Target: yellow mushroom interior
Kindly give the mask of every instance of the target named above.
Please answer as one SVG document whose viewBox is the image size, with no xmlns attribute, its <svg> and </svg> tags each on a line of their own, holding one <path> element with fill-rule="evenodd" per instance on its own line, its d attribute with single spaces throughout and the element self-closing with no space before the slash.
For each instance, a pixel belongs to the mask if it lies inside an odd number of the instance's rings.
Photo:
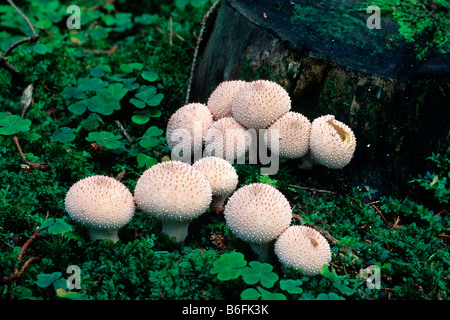
<svg viewBox="0 0 450 320">
<path fill-rule="evenodd" d="M 350 134 L 341 127 L 335 123 L 334 124 L 334 119 L 331 119 L 326 122 L 331 125 L 335 130 L 340 137 L 342 141 L 344 144 L 348 144 L 350 141 Z"/>
</svg>

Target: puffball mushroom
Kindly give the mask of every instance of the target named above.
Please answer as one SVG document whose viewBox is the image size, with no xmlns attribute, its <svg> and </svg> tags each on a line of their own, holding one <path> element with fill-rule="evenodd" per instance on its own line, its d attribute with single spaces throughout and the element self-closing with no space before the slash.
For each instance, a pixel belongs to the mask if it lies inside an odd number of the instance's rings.
<svg viewBox="0 0 450 320">
<path fill-rule="evenodd" d="M 248 150 L 251 140 L 251 136 L 244 127 L 240 124 L 232 117 L 226 117 L 214 122 L 205 134 L 205 154 L 209 156 L 214 156 L 226 159 L 231 162 L 235 159 L 239 159 L 243 158 Z"/>
<path fill-rule="evenodd" d="M 166 234 L 171 238 L 174 237 L 177 242 L 184 241 L 188 233 L 188 227 L 190 222 L 205 212 L 211 203 L 212 197 L 212 192 L 210 184 L 204 174 L 189 164 L 179 161 L 170 160 L 165 162 L 159 163 L 151 167 L 145 171 L 138 180 L 135 189 L 135 201 L 139 209 L 153 217 L 162 221 L 162 232 Z"/>
<path fill-rule="evenodd" d="M 178 109 L 170 118 L 168 122 L 166 134 L 166 140 L 170 150 L 173 150 L 176 145 L 180 142 L 180 137 L 183 139 L 188 139 L 191 155 L 194 150 L 202 150 L 204 133 L 209 129 L 213 122 L 213 118 L 211 112 L 205 104 L 197 103 L 190 103 Z"/>
<path fill-rule="evenodd" d="M 65 208 L 71 218 L 86 226 L 89 230 L 91 240 L 104 239 L 108 239 L 115 242 L 119 240 L 118 234 L 118 230 L 129 222 L 133 216 L 135 211 L 135 204 L 132 194 L 125 185 L 113 178 L 101 175 L 95 175 L 80 180 L 70 187 L 65 198 Z"/>
<path fill-rule="evenodd" d="M 334 115 L 324 115 L 314 120 L 311 125 L 310 146 L 310 150 L 312 158 L 315 163 L 319 164 L 331 169 L 340 169 L 346 166 L 350 161 L 353 156 L 356 146 L 356 139 L 352 130 L 345 124 L 335 119 Z"/>
<path fill-rule="evenodd" d="M 244 186 L 235 191 L 226 204 L 224 214 L 227 224 L 231 231 L 239 238 L 249 243 L 255 253 L 257 253 L 260 261 L 268 261 L 270 256 L 269 251 L 271 242 L 277 238 L 283 231 L 289 227 L 292 215 L 290 204 L 284 195 L 274 187 L 270 185 L 262 183 L 254 183 Z"/>
<path fill-rule="evenodd" d="M 266 80 L 258 80 L 252 82 L 246 83 L 236 94 L 232 104 L 232 115 L 238 122 L 248 129 L 265 129 L 276 120 L 291 110 L 291 100 L 286 90 L 278 84 L 274 82 Z"/>
<path fill-rule="evenodd" d="M 287 267 L 292 267 L 303 272 L 306 275 L 314 275 L 319 274 L 324 264 L 328 265 L 331 260 L 331 251 L 330 246 L 326 239 L 316 230 L 310 227 L 294 225 L 288 228 L 279 236 L 274 245 L 276 255 L 282 264 Z"/>
<path fill-rule="evenodd" d="M 208 99 L 207 105 L 211 112 L 215 121 L 225 117 L 230 117 L 232 114 L 232 103 L 235 96 L 237 92 L 247 82 L 240 80 L 231 80 L 227 81 L 221 82 L 211 94 Z"/>
<path fill-rule="evenodd" d="M 227 161 L 221 158 L 215 157 L 206 157 L 196 161 L 193 165 L 193 167 L 203 173 L 209 181 L 212 191 L 212 202 L 210 206 L 211 209 L 223 208 L 224 203 L 227 197 L 236 189 L 238 182 L 238 176 L 234 167 Z"/>
<path fill-rule="evenodd" d="M 308 153 L 311 127 L 311 122 L 303 115 L 297 112 L 290 111 L 274 122 L 267 130 L 267 138 L 266 142 L 269 149 L 273 152 L 275 152 L 272 147 L 272 135 L 275 130 L 278 130 L 279 144 L 279 148 L 278 153 L 281 157 L 291 159 L 304 157 Z"/>
</svg>

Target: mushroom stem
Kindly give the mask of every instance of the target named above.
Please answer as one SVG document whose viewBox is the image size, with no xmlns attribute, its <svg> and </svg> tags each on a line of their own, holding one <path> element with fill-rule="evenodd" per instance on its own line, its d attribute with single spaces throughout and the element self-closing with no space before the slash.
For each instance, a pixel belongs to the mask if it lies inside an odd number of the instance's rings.
<svg viewBox="0 0 450 320">
<path fill-rule="evenodd" d="M 313 158 L 311 152 L 308 152 L 307 154 L 299 159 L 300 160 L 300 164 L 298 166 L 299 169 L 310 170 L 312 170 L 314 166 L 316 163 Z"/>
<path fill-rule="evenodd" d="M 115 242 L 119 241 L 118 230 L 107 229 L 103 229 L 89 228 L 89 232 L 90 238 L 93 241 L 97 240 L 106 239 L 111 241 L 115 243 Z"/>
<path fill-rule="evenodd" d="M 258 261 L 263 262 L 269 262 L 271 261 L 270 248 L 270 243 L 251 243 L 250 245 L 254 253 L 257 254 L 258 258 Z"/>
<path fill-rule="evenodd" d="M 162 223 L 162 233 L 166 234 L 170 239 L 175 238 L 175 242 L 180 242 L 184 241 L 188 233 L 188 230 L 189 222 L 183 221 L 185 222 L 181 222 L 169 220 L 163 220 Z"/>
<path fill-rule="evenodd" d="M 222 208 L 224 207 L 224 203 L 227 197 L 226 195 L 213 195 L 212 197 L 212 201 L 210 207 L 211 208 Z"/>
</svg>

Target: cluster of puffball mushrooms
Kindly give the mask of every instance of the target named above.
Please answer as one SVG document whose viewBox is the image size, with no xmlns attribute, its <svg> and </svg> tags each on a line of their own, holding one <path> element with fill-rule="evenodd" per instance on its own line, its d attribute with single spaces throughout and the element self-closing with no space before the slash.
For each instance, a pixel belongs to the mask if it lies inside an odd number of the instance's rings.
<svg viewBox="0 0 450 320">
<path fill-rule="evenodd" d="M 301 168 L 309 169 L 314 165 L 321 165 L 331 169 L 340 169 L 346 166 L 352 158 L 356 147 L 356 139 L 354 134 L 348 126 L 329 114 L 321 116 L 311 121 L 299 112 L 291 111 L 291 100 L 286 90 L 277 83 L 266 80 L 258 80 L 250 82 L 239 80 L 232 80 L 221 82 L 208 98 L 207 104 L 197 103 L 190 103 L 178 109 L 169 120 L 166 133 L 166 138 L 168 145 L 171 150 L 180 142 L 180 135 L 176 134 L 178 129 L 190 136 L 194 136 L 196 130 L 200 131 L 202 139 L 190 139 L 191 151 L 200 148 L 204 145 L 206 155 L 213 155 L 229 159 L 228 155 L 233 155 L 232 160 L 240 157 L 248 151 L 253 139 L 248 130 L 267 130 L 264 139 L 267 146 L 272 152 L 286 159 L 301 159 Z M 278 137 L 276 148 L 274 148 L 272 136 Z"/>
<path fill-rule="evenodd" d="M 69 190 L 65 199 L 65 206 L 69 216 L 88 228 L 91 240 L 108 239 L 115 242 L 119 240 L 118 230 L 130 222 L 137 208 L 162 222 L 162 232 L 178 243 L 186 239 L 190 222 L 206 212 L 222 212 L 229 228 L 235 236 L 248 243 L 260 261 L 270 261 L 271 253 L 275 253 L 282 265 L 300 270 L 307 275 L 319 274 L 322 266 L 331 262 L 331 251 L 328 241 L 317 230 L 306 226 L 292 225 L 292 212 L 289 202 L 284 195 L 273 186 L 262 183 L 253 183 L 237 188 L 238 176 L 232 164 L 221 157 L 211 155 L 200 159 L 191 164 L 176 160 L 163 161 L 145 170 L 136 183 L 133 195 L 124 184 L 111 177 L 97 175 L 85 178 L 75 183 Z M 171 137 L 177 128 L 193 132 L 195 122 L 201 121 L 203 138 L 212 127 L 219 130 L 233 129 L 237 139 L 245 136 L 245 129 L 268 129 L 267 136 L 275 129 L 279 130 L 279 152 L 281 157 L 292 158 L 308 157 L 314 163 L 333 168 L 341 168 L 349 163 L 355 148 L 356 140 L 351 129 L 328 114 L 311 122 L 301 114 L 290 111 L 290 98 L 282 87 L 272 81 L 260 80 L 255 82 L 233 81 L 222 82 L 213 92 L 208 100 L 208 104 L 192 103 L 180 108 L 170 118 L 166 132 L 168 146 L 172 149 L 177 141 Z M 202 139 L 202 143 L 208 144 L 208 140 Z M 216 207 L 224 210 L 215 211 Z"/>
</svg>

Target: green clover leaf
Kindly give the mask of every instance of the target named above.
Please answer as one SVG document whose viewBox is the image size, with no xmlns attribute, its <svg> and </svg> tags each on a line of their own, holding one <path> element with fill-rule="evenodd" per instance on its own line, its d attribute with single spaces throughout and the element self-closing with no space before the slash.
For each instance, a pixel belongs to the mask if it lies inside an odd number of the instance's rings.
<svg viewBox="0 0 450 320">
<path fill-rule="evenodd" d="M 260 282 L 264 287 L 269 288 L 273 287 L 274 284 L 278 281 L 279 277 L 276 273 L 272 272 L 273 266 L 267 263 L 262 263 L 258 261 L 249 261 L 249 267 L 242 268 L 241 274 L 245 283 L 252 285 Z"/>
<path fill-rule="evenodd" d="M 107 149 L 114 149 L 119 148 L 122 144 L 123 143 L 119 140 L 123 137 L 120 135 L 115 135 L 112 133 L 104 131 L 100 131 L 102 132 L 90 132 L 88 136 L 85 139 L 90 142 L 95 142 Z"/>
<path fill-rule="evenodd" d="M 59 130 L 54 132 L 50 138 L 52 141 L 57 142 L 64 143 L 68 143 L 72 141 L 76 138 L 76 135 L 73 133 L 77 130 L 72 128 L 66 127 L 61 127 Z"/>
<path fill-rule="evenodd" d="M 152 126 L 146 131 L 139 142 L 140 146 L 146 149 L 151 148 L 155 146 L 159 143 L 159 139 L 157 138 L 162 135 L 164 131 L 155 126 Z"/>
<path fill-rule="evenodd" d="M 139 153 L 136 158 L 139 167 L 145 167 L 146 170 L 158 162 L 157 161 L 155 158 L 154 158 L 143 153 Z"/>
<path fill-rule="evenodd" d="M 243 254 L 238 252 L 234 252 L 225 254 L 215 261 L 213 266 L 210 271 L 211 274 L 217 274 L 218 279 L 224 281 L 238 278 L 241 274 L 242 268 L 244 268 L 247 264 Z"/>
<path fill-rule="evenodd" d="M 17 115 L 6 115 L 6 117 L 4 117 L 0 118 L 0 135 L 14 135 L 18 133 L 23 132 L 30 130 L 31 120 L 27 119 L 24 119 Z"/>
<path fill-rule="evenodd" d="M 261 300 L 287 300 L 286 296 L 284 294 L 278 293 L 273 293 L 260 287 L 255 288 L 248 288 L 243 291 L 240 296 L 242 300 L 257 300 L 261 297 Z"/>
<path fill-rule="evenodd" d="M 51 285 L 62 276 L 62 273 L 60 272 L 53 272 L 55 273 L 47 274 L 42 273 L 37 275 L 37 280 L 36 284 L 40 287 L 45 288 Z"/>
<path fill-rule="evenodd" d="M 157 91 L 156 87 L 152 86 L 141 86 L 140 90 L 137 94 L 136 92 L 135 98 L 130 99 L 130 103 L 134 104 L 136 107 L 141 109 L 145 107 L 146 105 L 153 106 L 158 106 L 161 102 L 164 97 L 165 96 L 161 93 L 157 93 Z"/>
<path fill-rule="evenodd" d="M 280 280 L 280 289 L 284 290 L 291 294 L 300 294 L 304 291 L 303 290 L 300 286 L 303 282 L 300 280 L 296 279 L 296 280 L 291 279 L 288 279 L 284 280 Z"/>
</svg>

